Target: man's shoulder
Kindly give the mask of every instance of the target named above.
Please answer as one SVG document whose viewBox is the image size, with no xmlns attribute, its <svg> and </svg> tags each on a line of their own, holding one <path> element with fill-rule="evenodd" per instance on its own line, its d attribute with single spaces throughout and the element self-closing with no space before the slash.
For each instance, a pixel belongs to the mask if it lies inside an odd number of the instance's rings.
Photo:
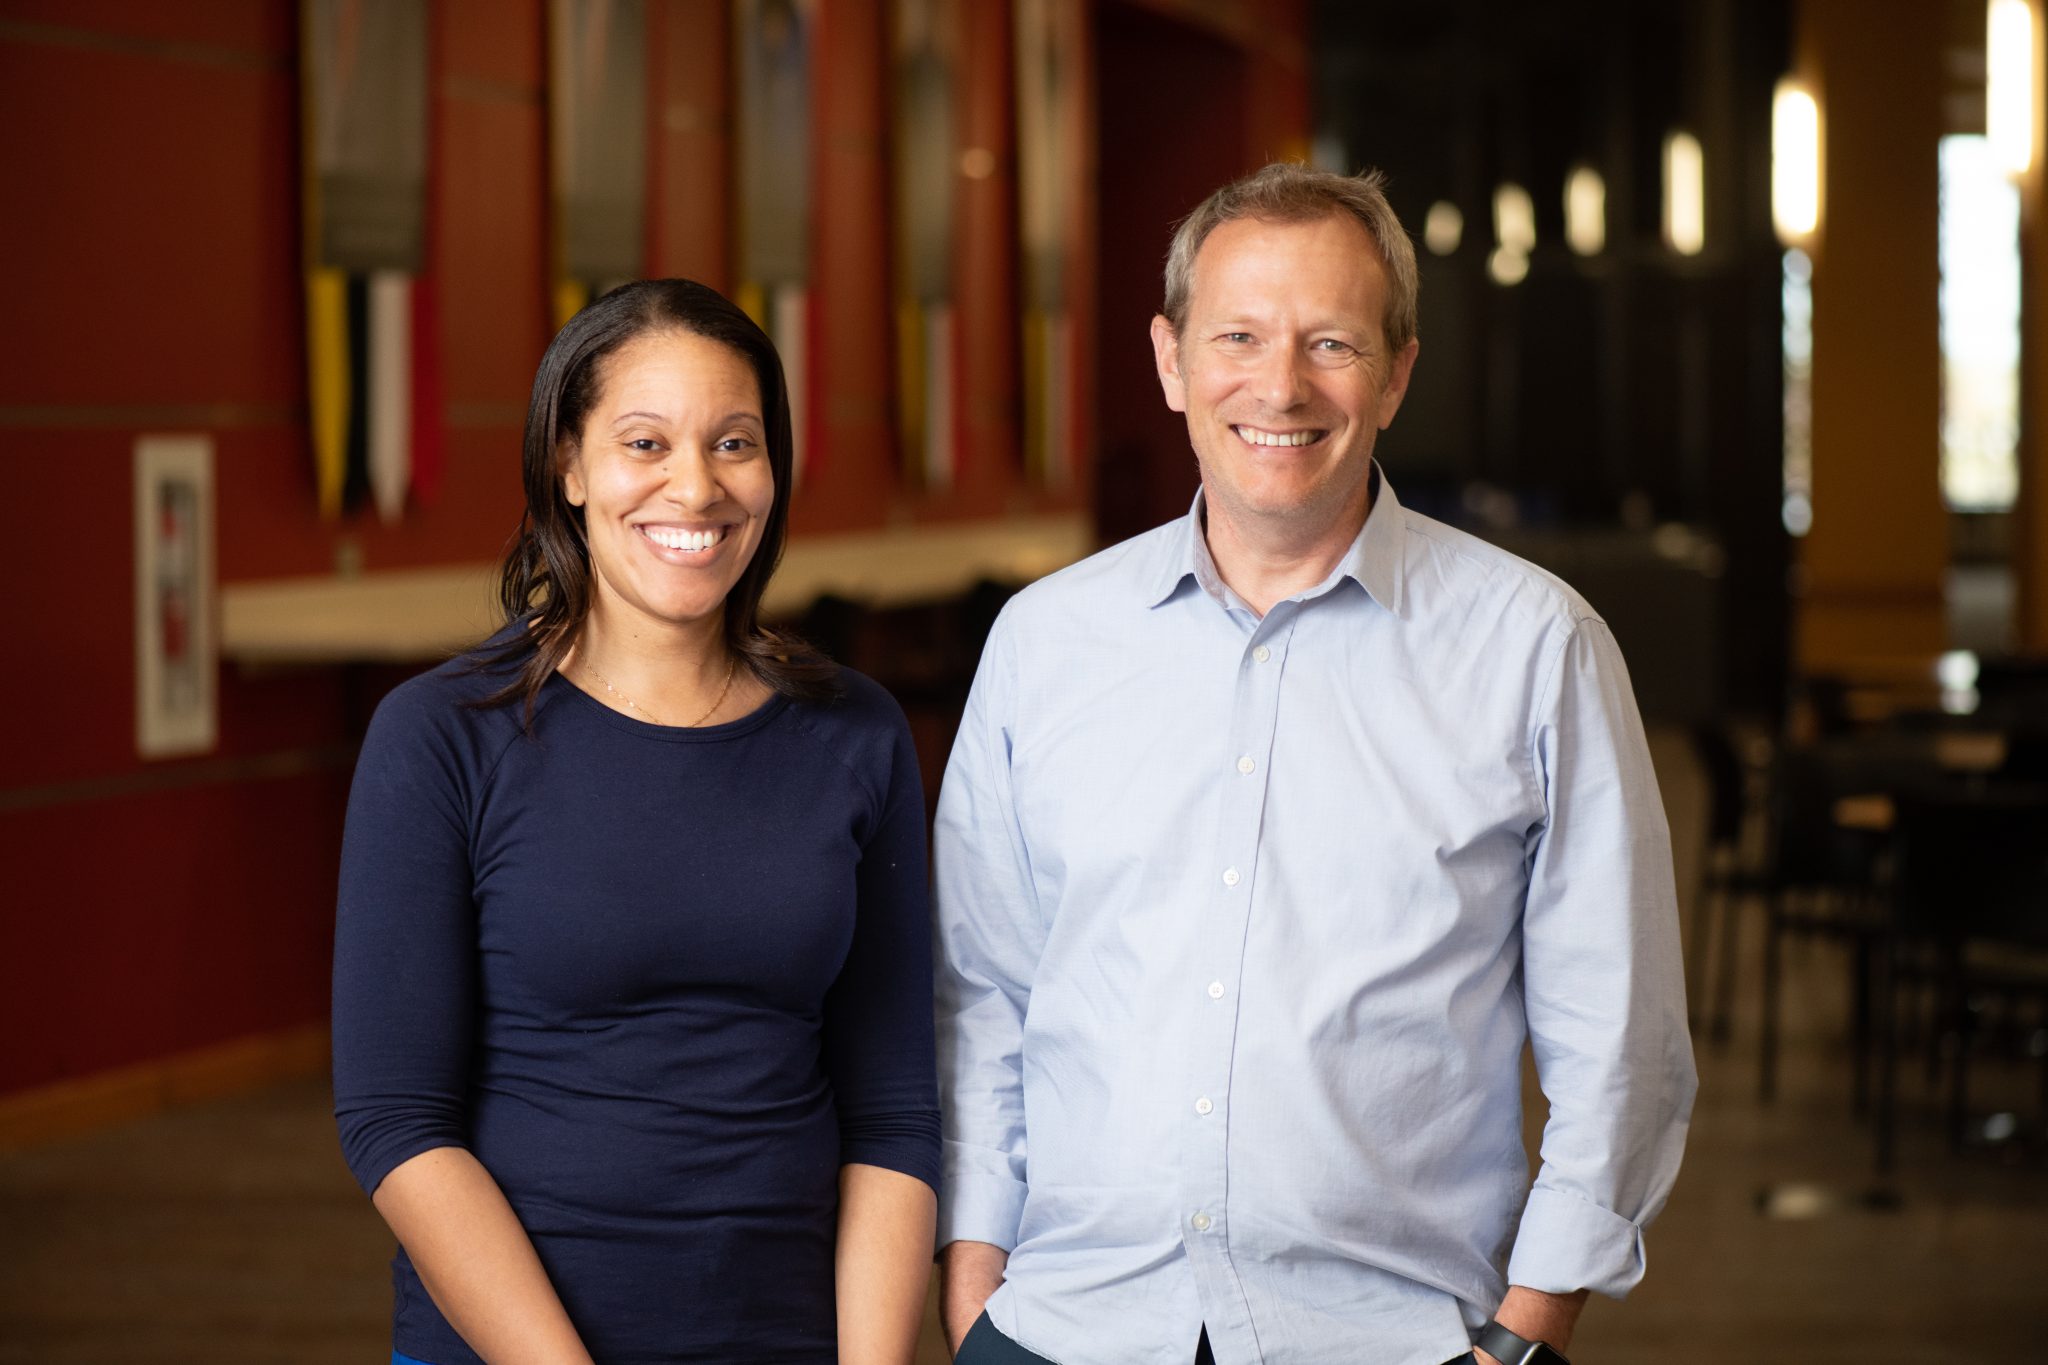
<svg viewBox="0 0 2048 1365">
<path fill-rule="evenodd" d="M 1423 608 L 1453 609 L 1465 614 L 1488 605 L 1538 628 L 1554 627 L 1569 631 L 1587 620 L 1599 620 L 1599 614 L 1572 586 L 1552 572 L 1479 537 L 1404 507 L 1402 511 L 1407 535 L 1405 570 L 1411 597 Z"/>
<path fill-rule="evenodd" d="M 1076 620 L 1089 618 L 1105 607 L 1127 607 L 1135 611 L 1150 606 L 1155 585 L 1163 596 L 1166 577 L 1178 553 L 1182 558 L 1187 534 L 1187 518 L 1183 516 L 1099 551 L 1039 579 L 1016 593 L 1002 613 L 1008 628 L 1070 628 Z"/>
</svg>

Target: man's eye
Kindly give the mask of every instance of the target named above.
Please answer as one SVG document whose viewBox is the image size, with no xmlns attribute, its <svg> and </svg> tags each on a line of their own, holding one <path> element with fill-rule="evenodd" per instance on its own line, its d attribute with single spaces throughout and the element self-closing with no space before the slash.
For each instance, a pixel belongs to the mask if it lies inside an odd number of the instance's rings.
<svg viewBox="0 0 2048 1365">
<path fill-rule="evenodd" d="M 1349 351 L 1350 347 L 1345 343 L 1339 340 L 1331 338 L 1324 338 L 1315 343 L 1316 349 L 1330 353 L 1341 353 Z"/>
<path fill-rule="evenodd" d="M 1252 340 L 1251 334 L 1243 332 L 1224 333 L 1219 340 L 1234 344 L 1246 344 Z"/>
</svg>

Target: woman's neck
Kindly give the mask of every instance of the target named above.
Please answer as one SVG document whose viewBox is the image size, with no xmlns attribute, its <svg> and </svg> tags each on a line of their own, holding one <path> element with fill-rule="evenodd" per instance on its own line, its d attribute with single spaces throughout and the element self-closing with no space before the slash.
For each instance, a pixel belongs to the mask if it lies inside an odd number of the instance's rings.
<svg viewBox="0 0 2048 1365">
<path fill-rule="evenodd" d="M 730 692 L 737 661 L 723 638 L 723 620 L 716 616 L 686 624 L 619 619 L 620 614 L 599 601 L 587 614 L 563 671 L 574 682 L 615 708 L 662 725 L 702 724 Z"/>
</svg>

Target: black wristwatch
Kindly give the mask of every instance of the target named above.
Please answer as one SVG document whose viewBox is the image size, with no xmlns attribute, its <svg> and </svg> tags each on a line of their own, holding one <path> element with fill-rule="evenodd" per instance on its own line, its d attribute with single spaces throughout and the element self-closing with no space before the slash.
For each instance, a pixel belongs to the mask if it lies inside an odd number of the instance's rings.
<svg viewBox="0 0 2048 1365">
<path fill-rule="evenodd" d="M 1505 1365 L 1570 1365 L 1567 1357 L 1545 1343 L 1525 1339 L 1495 1321 L 1487 1321 L 1475 1344 Z"/>
</svg>

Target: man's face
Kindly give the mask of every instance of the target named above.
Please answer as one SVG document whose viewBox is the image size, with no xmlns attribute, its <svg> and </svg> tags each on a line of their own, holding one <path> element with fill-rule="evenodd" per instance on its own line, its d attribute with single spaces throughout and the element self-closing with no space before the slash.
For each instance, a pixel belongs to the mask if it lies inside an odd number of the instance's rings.
<svg viewBox="0 0 2048 1365">
<path fill-rule="evenodd" d="M 1377 433 L 1389 425 L 1405 392 L 1418 345 L 1390 354 L 1381 328 L 1387 281 L 1368 231 L 1347 213 L 1298 224 L 1236 219 L 1213 230 L 1195 257 L 1186 325 L 1177 338 L 1164 316 L 1151 324 L 1157 368 L 1168 406 L 1185 414 L 1212 515 L 1225 515 L 1242 535 L 1264 527 L 1297 539 L 1362 523 L 1367 505 L 1371 454 Z"/>
</svg>

